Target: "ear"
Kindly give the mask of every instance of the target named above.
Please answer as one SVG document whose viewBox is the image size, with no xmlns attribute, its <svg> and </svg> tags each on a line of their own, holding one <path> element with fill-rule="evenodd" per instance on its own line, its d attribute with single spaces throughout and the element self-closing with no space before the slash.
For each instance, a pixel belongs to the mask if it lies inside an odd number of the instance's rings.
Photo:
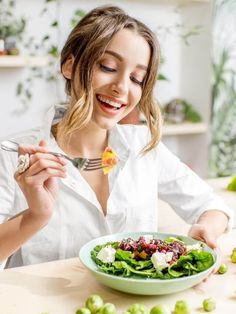
<svg viewBox="0 0 236 314">
<path fill-rule="evenodd" d="M 74 56 L 72 55 L 69 57 L 68 58 L 62 66 L 62 73 L 65 78 L 70 79 L 71 79 L 72 68 L 73 66 L 74 60 Z"/>
</svg>

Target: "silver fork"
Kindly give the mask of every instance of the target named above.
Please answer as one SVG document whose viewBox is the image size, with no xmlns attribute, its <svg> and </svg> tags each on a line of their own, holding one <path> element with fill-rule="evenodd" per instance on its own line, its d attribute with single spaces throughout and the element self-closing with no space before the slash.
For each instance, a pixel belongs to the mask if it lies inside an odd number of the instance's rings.
<svg viewBox="0 0 236 314">
<path fill-rule="evenodd" d="M 51 154 L 57 157 L 62 157 L 70 161 L 77 169 L 86 171 L 90 171 L 99 169 L 103 168 L 102 163 L 102 159 L 100 158 L 88 159 L 90 158 L 83 158 L 79 157 L 75 158 L 71 158 L 64 154 L 56 152 L 53 152 L 49 151 L 48 154 Z M 1 142 L 1 149 L 11 152 L 18 152 L 18 148 L 20 144 L 15 142 L 11 140 L 4 140 L 6 141 Z"/>
</svg>

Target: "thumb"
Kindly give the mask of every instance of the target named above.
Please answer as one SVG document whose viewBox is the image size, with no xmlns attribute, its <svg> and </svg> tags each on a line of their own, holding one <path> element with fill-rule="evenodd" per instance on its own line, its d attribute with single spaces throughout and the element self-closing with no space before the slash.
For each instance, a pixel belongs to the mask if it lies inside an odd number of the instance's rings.
<svg viewBox="0 0 236 314">
<path fill-rule="evenodd" d="M 41 141 L 40 139 L 39 146 L 44 147 L 48 146 L 47 145 L 47 141 L 43 139 Z"/>
<path fill-rule="evenodd" d="M 217 248 L 217 244 L 216 240 L 213 236 L 209 236 L 209 234 L 205 239 L 206 244 L 213 249 Z"/>
</svg>

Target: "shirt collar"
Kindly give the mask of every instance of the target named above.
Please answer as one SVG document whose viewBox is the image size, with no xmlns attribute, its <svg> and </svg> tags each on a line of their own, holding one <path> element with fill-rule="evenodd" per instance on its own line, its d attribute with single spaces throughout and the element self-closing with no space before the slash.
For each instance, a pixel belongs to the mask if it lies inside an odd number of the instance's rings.
<svg viewBox="0 0 236 314">
<path fill-rule="evenodd" d="M 126 161 L 128 158 L 130 154 L 130 146 L 125 137 L 122 131 L 122 126 L 117 124 L 110 130 L 109 129 L 109 134 L 108 143 L 110 147 L 114 149 L 118 156 L 119 160 Z"/>
<path fill-rule="evenodd" d="M 43 122 L 41 131 L 42 137 L 48 140 L 53 138 L 52 134 L 51 133 L 51 127 L 60 121 L 63 117 L 64 116 L 68 106 L 67 104 L 58 104 L 49 108 L 49 109 L 47 112 Z"/>
<path fill-rule="evenodd" d="M 130 154 L 130 146 L 125 137 L 125 136 L 122 131 L 123 128 L 122 125 L 116 125 L 110 130 L 109 131 L 109 137 L 108 142 L 109 146 L 113 148 L 116 152 L 120 160 L 125 161 L 127 160 Z M 42 138 L 46 139 L 47 140 L 53 140 L 54 138 L 52 134 L 51 133 L 51 127 L 62 119 L 65 114 L 68 107 L 68 105 L 66 104 L 58 104 L 49 108 L 44 119 L 41 131 Z"/>
</svg>

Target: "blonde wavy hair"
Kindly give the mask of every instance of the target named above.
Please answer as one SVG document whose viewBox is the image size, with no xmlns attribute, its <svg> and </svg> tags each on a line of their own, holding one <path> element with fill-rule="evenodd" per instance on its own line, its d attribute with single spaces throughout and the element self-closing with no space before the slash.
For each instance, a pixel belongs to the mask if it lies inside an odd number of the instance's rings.
<svg viewBox="0 0 236 314">
<path fill-rule="evenodd" d="M 143 152 L 147 152 L 156 146 L 160 139 L 161 135 L 162 120 L 160 109 L 154 98 L 153 91 L 156 81 L 160 58 L 159 44 L 154 33 L 145 25 L 141 22 L 127 15 L 121 8 L 114 6 L 102 6 L 94 9 L 84 16 L 71 32 L 61 52 L 61 70 L 66 61 L 73 56 L 74 60 L 73 62 L 71 78 L 66 80 L 66 92 L 71 99 L 67 112 L 59 124 L 53 126 L 52 131 L 58 142 L 65 142 L 76 131 L 82 129 L 88 124 L 91 119 L 93 110 L 93 92 L 91 83 L 94 69 L 97 62 L 102 56 L 113 37 L 116 33 L 125 28 L 135 31 L 146 40 L 149 45 L 151 53 L 147 74 L 144 80 L 141 99 L 138 105 L 139 109 L 145 117 L 151 136 L 150 142 L 143 148 Z"/>
</svg>

